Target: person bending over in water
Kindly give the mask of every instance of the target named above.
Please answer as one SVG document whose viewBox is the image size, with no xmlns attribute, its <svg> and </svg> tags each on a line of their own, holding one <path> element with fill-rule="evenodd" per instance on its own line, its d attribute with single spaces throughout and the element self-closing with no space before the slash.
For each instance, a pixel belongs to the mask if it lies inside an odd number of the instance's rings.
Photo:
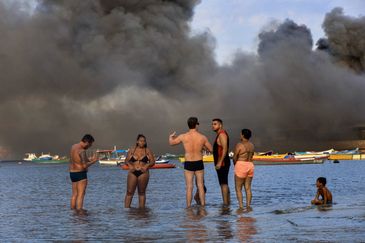
<svg viewBox="0 0 365 243">
<path fill-rule="evenodd" d="M 87 175 L 88 168 L 92 165 L 99 159 L 95 156 L 88 158 L 86 154 L 86 150 L 92 146 L 94 139 L 90 134 L 86 134 L 79 143 L 73 145 L 71 149 L 70 156 L 70 164 L 69 166 L 70 178 L 72 182 L 72 190 L 71 205 L 71 209 L 83 210 L 83 203 L 87 185 L 88 184 Z"/>
<path fill-rule="evenodd" d="M 187 122 L 189 129 L 189 131 L 176 137 L 176 132 L 172 133 L 169 137 L 169 145 L 176 145 L 182 143 L 184 147 L 185 153 L 184 172 L 186 187 L 186 202 L 187 208 L 191 207 L 194 180 L 194 176 L 196 177 L 196 181 L 199 193 L 200 205 L 205 206 L 204 178 L 204 168 L 202 151 L 204 147 L 211 152 L 212 150 L 212 146 L 209 142 L 206 136 L 197 131 L 197 125 L 199 125 L 198 119 L 195 117 L 190 117 Z"/>
<path fill-rule="evenodd" d="M 145 192 L 148 184 L 149 178 L 149 170 L 155 163 L 155 159 L 151 150 L 147 146 L 146 137 L 140 133 L 137 137 L 137 142 L 135 146 L 129 149 L 129 151 L 125 161 L 128 163 L 128 167 L 129 169 L 127 179 L 127 189 L 125 197 L 125 208 L 130 208 L 134 193 L 138 186 L 139 204 L 139 208 L 145 208 L 146 198 Z"/>
<path fill-rule="evenodd" d="M 319 177 L 316 182 L 316 185 L 318 189 L 315 197 L 311 202 L 311 204 L 317 205 L 321 205 L 332 204 L 332 194 L 326 186 L 326 178 L 322 177 Z M 318 198 L 321 197 L 321 199 Z"/>
<path fill-rule="evenodd" d="M 235 174 L 235 188 L 237 197 L 239 204 L 240 209 L 243 209 L 243 202 L 242 187 L 243 185 L 245 190 L 246 196 L 246 206 L 248 211 L 252 210 L 250 206 L 252 197 L 251 184 L 254 174 L 254 167 L 253 160 L 254 150 L 254 146 L 249 140 L 251 137 L 251 131 L 248 129 L 243 129 L 240 136 L 242 141 L 236 145 L 234 153 L 233 160 L 235 166 L 234 170 Z"/>
</svg>

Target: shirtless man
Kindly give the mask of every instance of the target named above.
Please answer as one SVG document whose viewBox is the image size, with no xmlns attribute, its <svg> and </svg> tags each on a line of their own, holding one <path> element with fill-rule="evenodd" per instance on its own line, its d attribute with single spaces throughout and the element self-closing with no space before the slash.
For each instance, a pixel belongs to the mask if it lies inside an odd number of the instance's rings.
<svg viewBox="0 0 365 243">
<path fill-rule="evenodd" d="M 202 151 L 204 147 L 205 148 L 210 151 L 212 151 L 212 146 L 209 142 L 206 136 L 205 136 L 198 131 L 196 126 L 199 125 L 198 119 L 195 117 L 190 117 L 187 122 L 189 129 L 189 131 L 183 134 L 176 136 L 176 132 L 170 134 L 169 139 L 169 145 L 175 145 L 183 143 L 184 148 L 185 152 L 184 173 L 186 185 L 186 202 L 187 208 L 191 207 L 192 198 L 193 190 L 193 185 L 194 177 L 195 175 L 199 194 L 200 202 L 202 206 L 205 206 L 204 179 L 204 168 Z"/>
<path fill-rule="evenodd" d="M 82 139 L 79 143 L 73 145 L 71 149 L 69 170 L 70 172 L 70 178 L 72 182 L 72 190 L 71 205 L 71 209 L 83 210 L 83 203 L 87 185 L 88 182 L 87 177 L 87 172 L 88 168 L 92 165 L 98 160 L 95 156 L 88 158 L 86 154 L 86 150 L 92 146 L 94 139 L 91 135 L 87 134 Z"/>
<path fill-rule="evenodd" d="M 254 166 L 253 162 L 254 146 L 249 140 L 251 137 L 251 131 L 248 129 L 243 129 L 240 136 L 242 141 L 236 145 L 234 153 L 233 160 L 235 167 L 235 188 L 237 197 L 239 204 L 240 209 L 243 209 L 243 204 L 242 187 L 243 185 L 245 190 L 246 196 L 246 205 L 247 211 L 252 211 L 250 206 L 252 197 L 251 187 L 251 183 L 254 175 Z"/>
<path fill-rule="evenodd" d="M 311 202 L 312 204 L 319 205 L 327 205 L 332 204 L 332 194 L 326 186 L 326 178 L 324 177 L 319 177 L 316 182 L 316 185 L 318 189 L 315 197 Z M 321 200 L 320 198 L 321 196 Z"/>
</svg>

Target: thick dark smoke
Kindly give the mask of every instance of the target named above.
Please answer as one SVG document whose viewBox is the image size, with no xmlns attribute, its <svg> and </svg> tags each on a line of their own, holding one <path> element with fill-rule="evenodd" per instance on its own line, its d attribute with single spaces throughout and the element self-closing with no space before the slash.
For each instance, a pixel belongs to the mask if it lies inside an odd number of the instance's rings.
<svg viewBox="0 0 365 243">
<path fill-rule="evenodd" d="M 364 16 L 357 18 L 344 15 L 342 8 L 336 8 L 326 15 L 323 25 L 323 28 L 326 34 L 327 38 L 320 39 L 317 44 L 319 49 L 329 51 L 336 61 L 344 65 L 361 73 L 365 73 L 365 18 Z"/>
<path fill-rule="evenodd" d="M 168 133 L 175 130 L 182 133 L 186 128 L 186 119 L 192 115 L 198 116 L 201 124 L 200 130 L 213 137 L 209 125 L 212 118 L 221 117 L 231 134 L 233 144 L 237 141 L 239 130 L 246 126 L 253 129 L 258 149 L 301 149 L 331 146 L 327 141 L 352 137 L 351 127 L 365 121 L 363 109 L 365 85 L 364 75 L 344 67 L 332 56 L 339 57 L 333 51 L 313 51 L 310 30 L 289 20 L 277 26 L 273 24 L 270 28 L 259 35 L 260 43 L 257 55 L 237 53 L 233 64 L 219 67 L 214 60 L 214 38 L 206 32 L 190 37 L 189 23 L 198 0 L 139 0 L 92 0 L 88 1 L 44 0 L 39 2 L 34 13 L 19 10 L 19 5 L 0 3 L 0 71 L 1 75 L 0 108 L 0 146 L 10 148 L 13 157 L 20 157 L 26 152 L 47 152 L 66 154 L 71 144 L 77 142 L 84 133 L 92 133 L 96 139 L 95 148 L 110 148 L 114 145 L 125 147 L 132 145 L 138 133 L 144 133 L 152 149 L 157 153 L 181 151 L 167 147 Z M 331 49 L 331 38 L 340 46 L 342 39 L 336 40 L 336 33 L 329 35 L 327 31 L 327 46 Z M 357 23 L 362 19 L 348 18 L 349 22 Z M 359 37 L 358 42 L 355 46 L 362 45 Z M 357 71 L 358 66 L 349 65 Z"/>
</svg>

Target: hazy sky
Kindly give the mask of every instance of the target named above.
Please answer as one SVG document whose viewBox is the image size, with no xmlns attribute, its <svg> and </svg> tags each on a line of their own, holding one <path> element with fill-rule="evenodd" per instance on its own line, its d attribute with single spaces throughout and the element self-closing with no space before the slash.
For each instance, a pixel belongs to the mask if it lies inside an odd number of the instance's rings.
<svg viewBox="0 0 365 243">
<path fill-rule="evenodd" d="M 335 7 L 342 7 L 345 14 L 355 17 L 364 16 L 365 10 L 365 0 L 203 0 L 195 9 L 195 13 L 192 25 L 194 31 L 204 31 L 209 30 L 216 39 L 216 57 L 219 63 L 231 62 L 234 51 L 238 49 L 250 52 L 256 52 L 258 43 L 257 36 L 266 24 L 273 20 L 282 21 L 288 18 L 293 20 L 298 24 L 305 24 L 311 31 L 313 36 L 314 44 L 320 38 L 325 36 L 321 26 L 323 22 L 325 15 Z"/>
</svg>

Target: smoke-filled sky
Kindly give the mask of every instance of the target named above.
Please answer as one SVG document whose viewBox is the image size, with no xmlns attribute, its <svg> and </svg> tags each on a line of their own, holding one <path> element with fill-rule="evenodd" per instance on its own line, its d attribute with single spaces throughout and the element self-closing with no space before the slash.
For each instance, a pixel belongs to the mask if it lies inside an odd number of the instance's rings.
<svg viewBox="0 0 365 243">
<path fill-rule="evenodd" d="M 191 33 L 191 22 L 199 0 L 89 0 L 41 0 L 29 11 L 25 1 L 0 1 L 0 71 L 1 75 L 0 108 L 0 146 L 8 148 L 14 157 L 22 157 L 25 152 L 46 152 L 67 154 L 71 144 L 78 142 L 84 133 L 91 133 L 96 139 L 94 148 L 128 147 L 134 144 L 137 134 L 146 134 L 149 145 L 155 153 L 181 152 L 181 148 L 170 148 L 167 143 L 169 133 L 175 130 L 180 133 L 187 129 L 186 121 L 189 116 L 197 116 L 200 121 L 200 130 L 212 139 L 214 135 L 210 130 L 211 118 L 221 117 L 231 135 L 232 143 L 238 142 L 240 128 L 252 128 L 257 150 L 278 149 L 314 149 L 331 145 L 328 141 L 354 137 L 351 127 L 365 123 L 364 101 L 365 83 L 365 62 L 364 57 L 365 17 L 349 16 L 340 8 L 331 9 L 323 18 L 322 27 L 325 34 L 320 40 L 313 38 L 310 28 L 292 17 L 266 22 L 257 37 L 257 48 L 255 53 L 236 51 L 230 64 L 221 65 L 214 56 L 217 40 L 211 31 Z"/>
<path fill-rule="evenodd" d="M 196 7 L 192 23 L 192 28 L 194 32 L 205 31 L 210 31 L 216 40 L 216 49 L 215 47 L 216 58 L 219 63 L 230 63 L 234 57 L 234 53 L 238 50 L 249 52 L 256 52 L 259 40 L 257 36 L 270 21 L 281 21 L 287 18 L 295 20 L 298 23 L 306 25 L 311 31 L 313 39 L 317 40 L 326 34 L 321 26 L 326 13 L 337 7 L 342 7 L 347 15 L 357 17 L 365 14 L 365 1 L 361 0 L 263 0 L 229 0 L 225 1 L 219 0 L 204 0 Z"/>
</svg>

